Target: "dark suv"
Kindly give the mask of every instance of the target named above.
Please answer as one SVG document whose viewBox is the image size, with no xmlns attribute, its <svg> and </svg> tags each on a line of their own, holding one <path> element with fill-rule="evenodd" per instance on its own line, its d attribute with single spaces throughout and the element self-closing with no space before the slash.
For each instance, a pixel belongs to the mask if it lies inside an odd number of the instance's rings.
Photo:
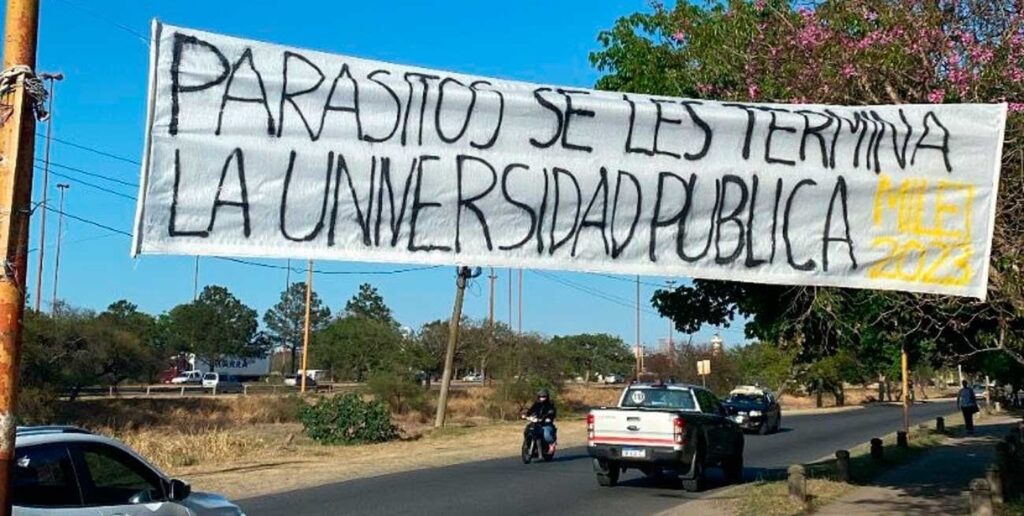
<svg viewBox="0 0 1024 516">
<path fill-rule="evenodd" d="M 734 389 L 724 401 L 723 404 L 729 417 L 747 431 L 755 431 L 762 435 L 779 431 L 781 427 L 781 409 L 774 394 L 766 388 L 742 386 Z"/>
</svg>

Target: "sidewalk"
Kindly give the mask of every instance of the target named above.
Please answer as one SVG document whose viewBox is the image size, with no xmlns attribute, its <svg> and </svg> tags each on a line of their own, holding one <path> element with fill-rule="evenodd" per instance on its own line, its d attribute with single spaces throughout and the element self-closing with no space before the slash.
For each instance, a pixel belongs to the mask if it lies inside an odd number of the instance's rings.
<svg viewBox="0 0 1024 516">
<path fill-rule="evenodd" d="M 856 514 L 888 515 L 893 514 L 906 515 L 969 514 L 967 486 L 971 479 L 983 477 L 985 468 L 993 461 L 995 443 L 1001 439 L 1018 420 L 1012 416 L 990 416 L 976 423 L 976 437 L 949 438 L 945 444 L 928 451 L 918 459 L 885 472 L 878 476 L 870 486 L 863 486 L 819 511 L 815 514 L 845 515 Z"/>
</svg>

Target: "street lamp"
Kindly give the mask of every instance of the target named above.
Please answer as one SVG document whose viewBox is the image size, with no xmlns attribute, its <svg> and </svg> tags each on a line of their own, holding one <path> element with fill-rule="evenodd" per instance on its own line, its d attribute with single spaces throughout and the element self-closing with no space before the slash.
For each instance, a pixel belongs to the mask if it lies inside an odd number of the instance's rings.
<svg viewBox="0 0 1024 516">
<path fill-rule="evenodd" d="M 35 298 L 35 311 L 39 314 L 41 307 L 41 297 L 43 266 L 44 262 L 45 244 L 46 215 L 47 211 L 50 152 L 52 138 L 53 114 L 53 108 L 55 92 L 55 82 L 63 80 L 65 76 L 61 73 L 41 73 L 40 78 L 49 82 L 48 105 L 47 109 L 49 116 L 47 123 L 44 157 L 42 192 L 40 219 L 40 236 L 37 263 Z"/>
</svg>

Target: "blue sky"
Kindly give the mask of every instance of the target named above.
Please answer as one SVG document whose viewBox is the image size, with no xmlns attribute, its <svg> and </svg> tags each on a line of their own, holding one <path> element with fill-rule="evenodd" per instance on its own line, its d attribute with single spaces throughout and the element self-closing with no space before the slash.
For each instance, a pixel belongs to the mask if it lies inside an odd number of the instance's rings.
<svg viewBox="0 0 1024 516">
<path fill-rule="evenodd" d="M 38 71 L 63 72 L 67 78 L 57 86 L 54 125 L 55 138 L 124 158 L 115 159 L 56 141 L 51 149 L 52 173 L 50 184 L 51 206 L 56 206 L 57 183 L 68 183 L 66 213 L 126 231 L 131 229 L 139 171 L 138 162 L 143 145 L 150 20 L 157 18 L 168 23 L 282 44 L 394 62 L 495 77 L 591 88 L 599 75 L 589 64 L 588 54 L 599 47 L 595 36 L 621 16 L 649 8 L 644 0 L 569 2 L 521 1 L 498 4 L 463 0 L 404 2 L 274 2 L 268 1 L 42 0 Z M 100 309 L 116 299 L 128 298 L 150 313 L 158 313 L 192 299 L 194 259 L 190 257 L 148 256 L 132 260 L 127 237 L 74 220 L 65 221 L 59 297 L 75 306 Z M 629 277 L 524 271 L 523 329 L 549 335 L 583 332 L 605 332 L 619 335 L 632 344 L 635 339 L 635 286 Z M 314 286 L 334 311 L 341 308 L 360 283 L 369 281 L 378 287 L 402 324 L 414 327 L 449 316 L 454 292 L 453 267 L 397 274 L 318 276 Z M 200 262 L 200 284 L 223 284 L 260 313 L 276 302 L 285 283 L 286 272 L 205 258 Z M 668 333 L 668 320 L 658 317 L 648 303 L 655 286 L 666 278 L 644 277 L 641 288 L 644 307 L 640 329 L 645 343 L 651 345 Z M 479 278 L 468 288 L 465 312 L 476 319 L 487 316 L 487 278 Z M 46 269 L 42 299 L 47 302 L 52 294 L 56 213 L 47 215 Z M 347 262 L 317 262 L 317 269 L 383 273 L 403 267 Z M 508 271 L 499 269 L 496 290 L 498 320 L 508 320 Z M 742 331 L 737 327 L 721 330 L 727 344 L 742 341 Z M 33 218 L 31 249 L 38 246 L 39 216 Z M 34 297 L 36 253 L 30 259 L 30 292 Z M 707 327 L 694 340 L 705 341 L 717 330 Z M 35 199 L 42 196 L 41 173 L 36 173 Z M 37 156 L 42 157 L 43 141 L 37 140 Z M 281 266 L 285 261 L 263 261 Z M 85 174 L 100 174 L 116 181 Z"/>
</svg>

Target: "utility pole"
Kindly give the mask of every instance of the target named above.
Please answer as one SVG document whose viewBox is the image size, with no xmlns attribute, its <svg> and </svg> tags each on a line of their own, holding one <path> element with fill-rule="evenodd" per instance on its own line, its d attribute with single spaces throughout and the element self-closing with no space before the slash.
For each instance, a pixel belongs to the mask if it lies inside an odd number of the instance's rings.
<svg viewBox="0 0 1024 516">
<path fill-rule="evenodd" d="M 673 340 L 674 326 L 673 320 L 669 317 L 667 317 L 668 321 L 668 349 L 671 362 L 674 362 L 676 354 Z M 667 280 L 666 282 L 669 292 L 673 289 L 675 281 L 673 280 Z"/>
<path fill-rule="evenodd" d="M 908 371 L 908 356 L 905 343 L 901 347 L 901 367 L 902 383 L 903 431 L 909 433 L 909 424 L 910 398 Z"/>
<path fill-rule="evenodd" d="M 489 282 L 489 305 L 488 328 L 488 352 L 493 352 L 495 343 L 495 282 L 497 278 L 493 267 L 490 267 Z M 482 360 L 480 373 L 485 379 L 489 378 L 486 372 L 486 366 L 487 354 Z"/>
<path fill-rule="evenodd" d="M 307 369 L 308 349 L 310 344 L 311 320 L 311 305 L 313 274 L 313 263 L 312 259 L 308 259 L 307 264 L 307 277 L 306 286 L 305 309 L 304 331 L 303 344 L 301 382 L 300 393 L 306 393 Z"/>
<path fill-rule="evenodd" d="M 523 270 L 519 268 L 518 273 L 518 334 L 522 336 L 523 326 Z"/>
<path fill-rule="evenodd" d="M 15 411 L 18 388 L 18 372 L 24 310 L 27 249 L 34 154 L 35 116 L 42 113 L 38 107 L 45 90 L 35 76 L 39 5 L 38 0 L 8 0 L 5 19 L 3 59 L 3 80 L 0 89 L 0 102 L 4 107 L 0 123 L 0 180 L 0 245 L 3 251 L 3 266 L 0 270 L 0 376 L 0 516 L 10 515 L 12 500 L 11 477 L 15 440 Z"/>
<path fill-rule="evenodd" d="M 452 316 L 449 322 L 449 334 L 445 357 L 445 361 L 434 425 L 434 429 L 443 427 L 446 417 L 448 397 L 451 379 L 453 375 L 453 363 L 459 335 L 465 287 L 469 279 L 479 276 L 480 270 L 474 271 L 468 267 L 463 266 L 458 268 L 456 283 L 456 294 Z"/>
<path fill-rule="evenodd" d="M 641 342 L 641 330 L 640 326 L 641 320 L 641 314 L 640 297 L 641 293 L 640 288 L 640 277 L 638 274 L 636 277 L 636 347 L 637 361 L 636 365 L 638 381 L 643 370 L 643 352 Z"/>
<path fill-rule="evenodd" d="M 200 269 L 200 258 L 197 254 L 194 259 L 193 289 L 193 302 L 195 302 L 198 298 L 199 273 Z"/>
<path fill-rule="evenodd" d="M 64 76 L 60 73 L 53 74 L 43 73 L 40 78 L 49 82 L 49 95 L 47 112 L 51 115 L 47 120 L 47 126 L 45 146 L 42 191 L 42 199 L 39 206 L 40 208 L 39 239 L 34 307 L 36 313 L 41 313 L 42 281 L 46 240 L 45 236 L 48 201 L 48 187 L 51 143 L 52 143 L 53 109 L 55 86 L 55 82 L 63 80 Z"/>
<path fill-rule="evenodd" d="M 51 313 L 56 313 L 58 298 L 58 288 L 62 238 L 63 240 L 63 229 L 64 213 L 66 190 L 70 188 L 70 185 L 66 183 L 60 183 L 56 185 L 60 192 L 60 208 L 59 212 L 56 248 L 51 309 Z"/>
<path fill-rule="evenodd" d="M 508 323 L 510 329 L 514 327 L 513 312 L 513 275 L 512 270 L 510 267 L 508 270 Z"/>
</svg>

